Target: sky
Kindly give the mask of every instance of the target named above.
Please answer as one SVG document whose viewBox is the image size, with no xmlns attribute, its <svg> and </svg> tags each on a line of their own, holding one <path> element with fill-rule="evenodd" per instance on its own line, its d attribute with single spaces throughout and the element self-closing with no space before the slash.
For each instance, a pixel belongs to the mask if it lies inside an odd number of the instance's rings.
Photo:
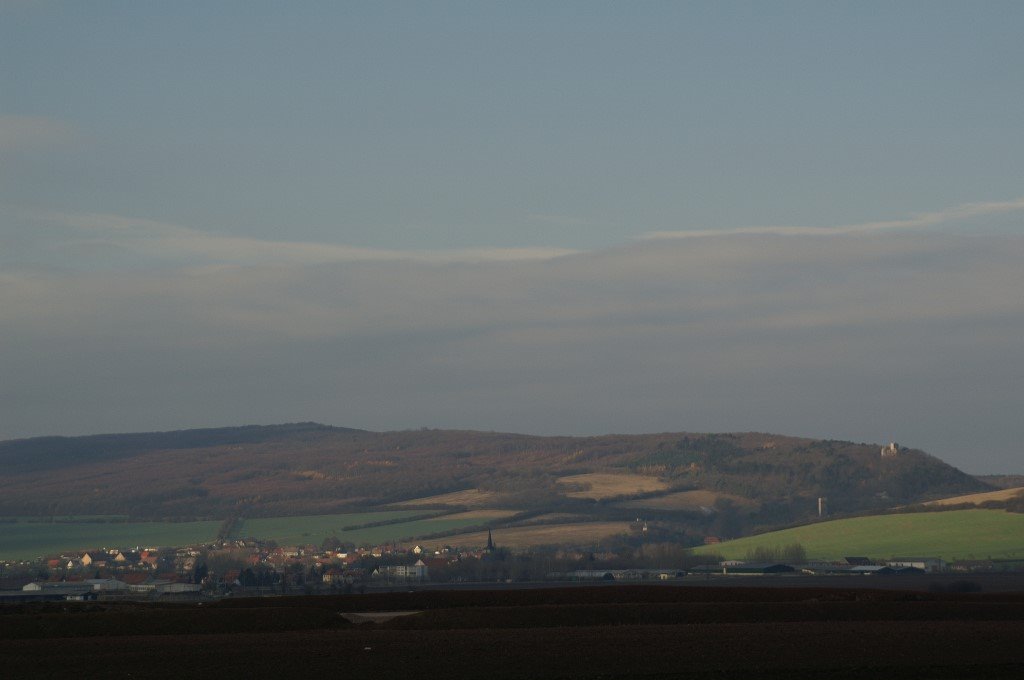
<svg viewBox="0 0 1024 680">
<path fill-rule="evenodd" d="M 760 431 L 915 447 L 973 473 L 1024 473 L 1024 6 L 1018 2 L 305 2 L 301 3 L 0 0 L 0 439 L 314 420 L 364 429 L 459 428 L 546 434 Z"/>
</svg>

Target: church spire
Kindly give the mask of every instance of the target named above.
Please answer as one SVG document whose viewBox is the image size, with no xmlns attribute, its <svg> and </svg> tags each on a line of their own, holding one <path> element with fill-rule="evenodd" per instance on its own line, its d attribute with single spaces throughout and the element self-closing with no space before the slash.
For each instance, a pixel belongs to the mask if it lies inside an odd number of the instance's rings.
<svg viewBox="0 0 1024 680">
<path fill-rule="evenodd" d="M 495 550 L 490 527 L 488 530 L 488 536 L 486 548 L 486 551 L 491 552 Z"/>
</svg>

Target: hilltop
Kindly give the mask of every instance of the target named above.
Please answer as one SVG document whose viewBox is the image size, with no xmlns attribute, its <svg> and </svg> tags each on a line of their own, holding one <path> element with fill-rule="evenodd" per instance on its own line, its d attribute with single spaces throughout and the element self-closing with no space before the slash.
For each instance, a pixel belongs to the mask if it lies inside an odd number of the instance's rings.
<svg viewBox="0 0 1024 680">
<path fill-rule="evenodd" d="M 881 457 L 879 445 L 750 433 L 714 434 L 687 432 L 585 437 L 547 437 L 491 432 L 435 430 L 379 432 L 302 422 L 297 424 L 75 437 L 48 437 L 0 442 L 0 516 L 120 515 L 136 519 L 220 519 L 322 514 L 387 508 L 441 512 L 503 510 L 508 523 L 553 525 L 600 521 L 619 527 L 640 517 L 653 537 L 735 536 L 816 518 L 818 497 L 825 497 L 829 513 L 843 515 L 867 513 L 899 505 L 992 490 L 990 486 L 921 451 L 902 448 L 897 456 Z"/>
</svg>

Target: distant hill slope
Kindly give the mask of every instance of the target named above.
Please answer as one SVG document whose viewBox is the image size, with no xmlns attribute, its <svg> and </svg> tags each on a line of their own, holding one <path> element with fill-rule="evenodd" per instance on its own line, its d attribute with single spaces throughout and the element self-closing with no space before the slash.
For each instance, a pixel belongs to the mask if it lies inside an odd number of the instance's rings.
<svg viewBox="0 0 1024 680">
<path fill-rule="evenodd" d="M 998 489 L 1015 488 L 1024 487 L 1024 475 L 1015 475 L 1009 474 L 1007 475 L 977 475 L 976 477 L 982 482 Z"/>
<path fill-rule="evenodd" d="M 308 422 L 282 425 L 229 427 L 146 433 L 107 434 L 72 437 L 56 436 L 4 441 L 0 441 L 0 464 L 7 472 L 33 469 L 44 470 L 56 467 L 130 456 L 157 450 L 191 449 L 244 444 L 255 444 L 283 438 L 294 439 L 313 434 L 330 433 L 359 433 L 364 431 L 340 428 Z"/>
<path fill-rule="evenodd" d="M 725 434 L 670 433 L 589 437 L 546 437 L 490 432 L 427 430 L 380 433 L 308 423 L 158 433 L 42 438 L 0 442 L 0 516 L 35 515 L 116 514 L 140 518 L 218 518 L 329 513 L 419 500 L 424 508 L 457 508 L 460 495 L 443 495 L 472 490 L 477 505 L 506 508 L 525 514 L 562 513 L 604 521 L 635 519 L 638 513 L 671 536 L 714 534 L 734 537 L 757 527 L 788 525 L 815 517 L 818 497 L 825 497 L 832 514 L 858 512 L 988 490 L 989 486 L 922 452 L 904 449 L 897 457 L 881 458 L 878 445 L 814 440 L 759 433 Z M 706 490 L 714 508 L 678 503 L 680 491 Z M 672 502 L 631 503 L 671 496 Z M 595 488 L 596 479 L 609 488 Z"/>
</svg>

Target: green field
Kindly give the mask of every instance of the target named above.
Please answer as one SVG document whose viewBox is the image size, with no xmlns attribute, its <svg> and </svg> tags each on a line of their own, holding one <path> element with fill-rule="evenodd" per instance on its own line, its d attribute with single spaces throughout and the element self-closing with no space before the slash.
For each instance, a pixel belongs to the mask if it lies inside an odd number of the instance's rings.
<svg viewBox="0 0 1024 680">
<path fill-rule="evenodd" d="M 743 538 L 695 549 L 698 554 L 718 554 L 727 559 L 744 559 L 748 552 L 758 547 L 771 548 L 800 543 L 811 560 L 836 560 L 846 556 L 864 556 L 881 559 L 897 556 L 934 556 L 949 561 L 959 559 L 1024 558 L 1024 515 L 997 510 L 979 510 L 880 515 L 824 522 Z"/>
<path fill-rule="evenodd" d="M 18 522 L 37 523 L 90 523 L 117 522 L 124 523 L 129 521 L 129 515 L 55 515 L 53 516 L 24 516 L 0 517 L 0 523 Z"/>
<path fill-rule="evenodd" d="M 345 531 L 342 527 L 424 515 L 423 510 L 353 514 L 323 515 L 258 519 L 247 519 L 234 531 L 233 535 L 254 537 L 265 540 L 273 540 L 282 545 L 320 544 L 327 537 L 335 536 L 346 542 L 351 542 L 357 545 L 378 544 L 406 538 L 433 534 L 486 523 L 486 519 L 423 519 Z"/>
<path fill-rule="evenodd" d="M 232 537 L 252 537 L 264 540 L 273 540 L 283 544 L 308 543 L 319 543 L 325 538 L 331 536 L 341 537 L 344 532 L 342 527 L 401 520 L 408 517 L 422 516 L 430 513 L 420 510 L 407 510 L 403 511 L 389 511 L 261 518 L 244 519 L 232 532 Z"/>
<path fill-rule="evenodd" d="M 140 547 L 173 546 L 207 542 L 215 540 L 221 521 L 206 521 L 177 523 L 159 522 L 137 522 L 133 523 L 111 522 L 87 522 L 51 523 L 19 521 L 0 523 L 0 559 L 15 560 L 25 560 L 67 552 L 103 548 L 117 548 L 122 549 Z"/>
<path fill-rule="evenodd" d="M 179 546 L 213 541 L 222 525 L 221 521 L 171 523 L 161 522 L 90 522 L 68 516 L 63 524 L 25 518 L 0 523 L 0 559 L 25 560 L 62 553 L 101 548 L 126 548 L 165 546 Z M 444 532 L 486 523 L 486 519 L 420 519 L 344 531 L 345 527 L 423 516 L 423 510 L 411 510 L 288 517 L 260 518 L 243 520 L 231 535 L 277 541 L 281 545 L 318 545 L 327 537 L 334 536 L 357 545 L 376 544 L 407 538 Z"/>
</svg>

